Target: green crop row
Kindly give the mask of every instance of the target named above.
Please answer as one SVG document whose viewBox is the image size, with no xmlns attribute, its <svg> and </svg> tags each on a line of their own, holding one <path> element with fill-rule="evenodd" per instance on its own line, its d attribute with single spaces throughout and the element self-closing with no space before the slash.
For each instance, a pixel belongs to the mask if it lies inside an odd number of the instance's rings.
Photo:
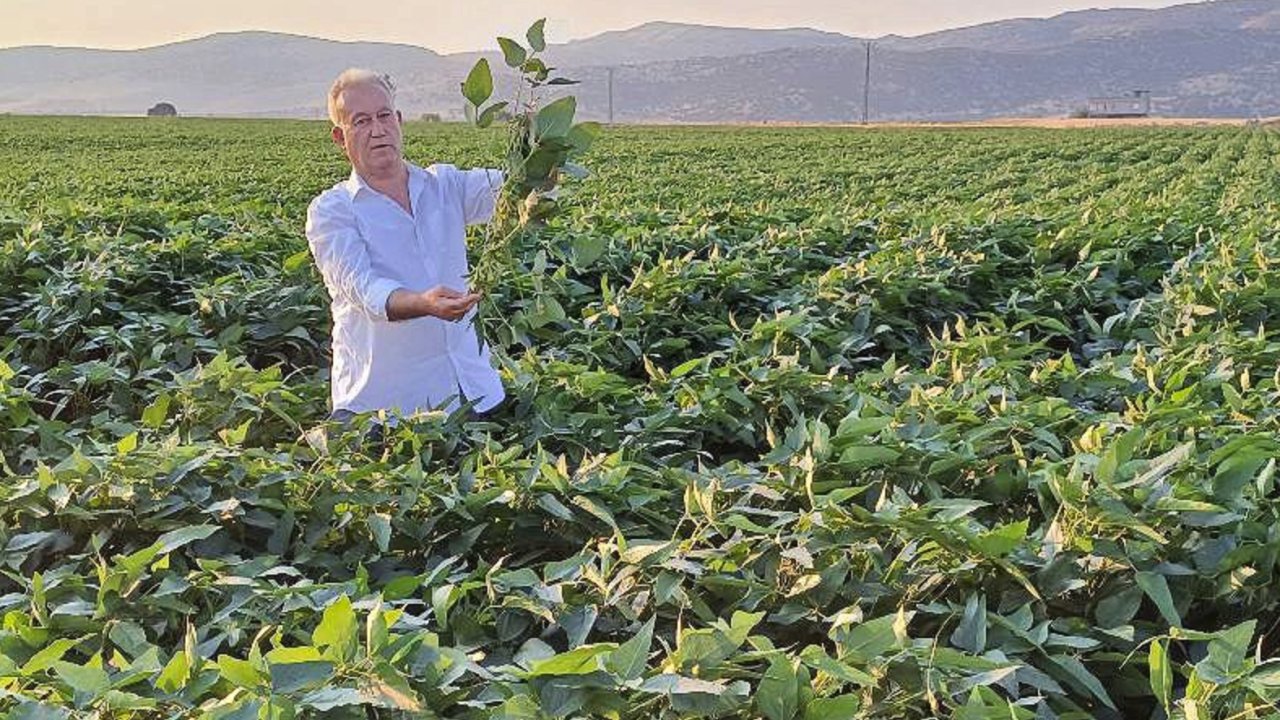
<svg viewBox="0 0 1280 720">
<path fill-rule="evenodd" d="M 1276 647 L 1280 426 L 1280 135 L 1250 129 L 1083 131 L 657 128 L 605 130 L 587 157 L 594 176 L 570 189 L 561 216 L 518 247 L 523 268 L 494 293 L 510 319 L 501 370 L 510 400 L 484 420 L 426 413 L 374 439 L 326 425 L 328 302 L 300 232 L 307 201 L 348 172 L 318 123 L 0 118 L 0 648 L 0 711 L 14 718 L 766 718 L 770 720 L 873 718 L 1273 717 L 1280 692 Z M 434 124 L 406 128 L 409 159 L 483 166 L 500 153 L 501 133 Z"/>
</svg>

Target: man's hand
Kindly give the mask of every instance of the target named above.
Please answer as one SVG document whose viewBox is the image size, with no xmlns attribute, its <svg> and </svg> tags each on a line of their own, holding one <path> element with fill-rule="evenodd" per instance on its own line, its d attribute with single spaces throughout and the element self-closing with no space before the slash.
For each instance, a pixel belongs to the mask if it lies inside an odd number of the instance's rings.
<svg viewBox="0 0 1280 720">
<path fill-rule="evenodd" d="M 461 319 L 474 307 L 481 297 L 479 293 L 458 291 L 444 286 L 438 286 L 427 291 L 415 292 L 402 289 L 394 291 L 387 299 L 387 316 L 389 320 L 394 321 L 430 316 L 453 322 Z"/>
<path fill-rule="evenodd" d="M 481 297 L 479 293 L 464 293 L 442 286 L 438 286 L 421 294 L 423 301 L 429 309 L 427 314 L 449 321 L 456 321 L 461 319 L 474 307 Z"/>
</svg>

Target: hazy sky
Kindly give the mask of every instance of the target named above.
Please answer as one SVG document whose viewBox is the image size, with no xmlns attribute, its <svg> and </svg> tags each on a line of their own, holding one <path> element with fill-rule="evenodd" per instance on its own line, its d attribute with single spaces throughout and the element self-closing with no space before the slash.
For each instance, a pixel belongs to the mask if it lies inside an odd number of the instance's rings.
<svg viewBox="0 0 1280 720">
<path fill-rule="evenodd" d="M 454 0 L 450 2 L 418 0 L 139 0 L 0 0 L 0 46 L 42 44 L 118 48 L 135 48 L 202 36 L 214 32 L 253 29 L 280 31 L 344 40 L 377 40 L 415 44 L 444 52 L 489 48 L 495 35 L 519 35 L 532 19 L 548 16 L 548 39 L 555 43 L 656 20 L 753 27 L 815 27 L 852 35 L 913 34 L 1012 17 L 1047 16 L 1065 11 L 1095 7 L 1161 7 L 1177 4 L 1175 0 L 646 0 L 639 2 L 588 0 Z"/>
</svg>

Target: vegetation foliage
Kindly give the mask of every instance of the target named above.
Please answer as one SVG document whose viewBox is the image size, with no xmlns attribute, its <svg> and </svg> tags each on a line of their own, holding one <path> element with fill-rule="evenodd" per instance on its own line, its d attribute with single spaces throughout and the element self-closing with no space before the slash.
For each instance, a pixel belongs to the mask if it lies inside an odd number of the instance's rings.
<svg viewBox="0 0 1280 720">
<path fill-rule="evenodd" d="M 488 127 L 504 113 L 507 117 L 507 147 L 501 163 L 503 179 L 493 216 L 473 253 L 474 261 L 469 279 L 472 289 L 486 293 L 473 321 L 482 343 L 487 335 L 500 342 L 511 340 L 512 329 L 494 292 L 508 278 L 533 273 L 535 282 L 531 296 L 543 295 L 540 273 L 521 262 L 516 250 L 521 234 L 536 233 L 558 209 L 561 172 L 581 180 L 589 175 L 585 167 L 570 161 L 588 150 L 600 127 L 594 122 L 575 122 L 576 100 L 571 94 L 551 99 L 544 94 L 550 89 L 577 84 L 571 79 L 552 75 L 553 71 L 539 55 L 547 49 L 544 34 L 545 20 L 537 20 L 526 32 L 528 47 L 508 37 L 497 38 L 506 65 L 517 74 L 515 98 L 487 104 L 494 93 L 494 79 L 487 57 L 478 60 L 461 85 L 468 116 L 478 128 Z M 505 362 L 505 354 L 497 354 Z"/>
<path fill-rule="evenodd" d="M 1268 717 L 1280 691 L 1275 659 L 1280 342 L 1273 335 L 1280 309 L 1280 136 L 1266 130 L 1034 131 L 614 129 L 586 155 L 593 172 L 542 231 L 517 236 L 514 255 L 530 269 L 490 289 L 509 322 L 506 406 L 482 421 L 430 413 L 371 439 L 326 425 L 328 309 L 300 231 L 307 200 L 346 174 L 317 123 L 0 118 L 0 494 L 0 710 L 15 718 L 225 718 L 360 717 L 519 718 L 907 718 Z M 503 150 L 502 133 L 432 123 L 407 128 L 409 158 L 479 165 Z"/>
</svg>

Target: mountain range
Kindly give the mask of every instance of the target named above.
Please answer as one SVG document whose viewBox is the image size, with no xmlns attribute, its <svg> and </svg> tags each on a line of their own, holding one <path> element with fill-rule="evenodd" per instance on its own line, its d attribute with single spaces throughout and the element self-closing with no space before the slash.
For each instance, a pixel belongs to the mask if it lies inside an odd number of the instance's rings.
<svg viewBox="0 0 1280 720">
<path fill-rule="evenodd" d="M 862 116 L 867 43 L 872 44 L 869 113 L 873 120 L 962 120 L 1006 116 L 1062 116 L 1085 106 L 1089 97 L 1150 90 L 1156 115 L 1195 117 L 1280 116 L 1280 3 L 1276 0 L 1217 0 L 1151 10 L 1123 9 L 1077 11 L 1045 19 L 1014 19 L 911 37 L 858 38 L 807 28 L 767 30 L 656 22 L 547 47 L 546 60 L 582 83 L 574 88 L 583 118 L 608 119 L 610 74 L 613 81 L 613 119 L 619 122 L 850 122 Z M 324 118 L 326 85 L 344 67 L 363 66 L 390 73 L 399 87 L 399 104 L 409 118 L 432 112 L 451 119 L 462 116 L 458 84 L 480 53 L 441 54 L 413 45 L 338 41 L 250 30 L 129 51 L 36 46 L 0 49 L 0 113 L 140 115 L 158 101 L 171 102 L 182 115 Z M 487 54 L 501 68 L 499 55 Z"/>
</svg>

